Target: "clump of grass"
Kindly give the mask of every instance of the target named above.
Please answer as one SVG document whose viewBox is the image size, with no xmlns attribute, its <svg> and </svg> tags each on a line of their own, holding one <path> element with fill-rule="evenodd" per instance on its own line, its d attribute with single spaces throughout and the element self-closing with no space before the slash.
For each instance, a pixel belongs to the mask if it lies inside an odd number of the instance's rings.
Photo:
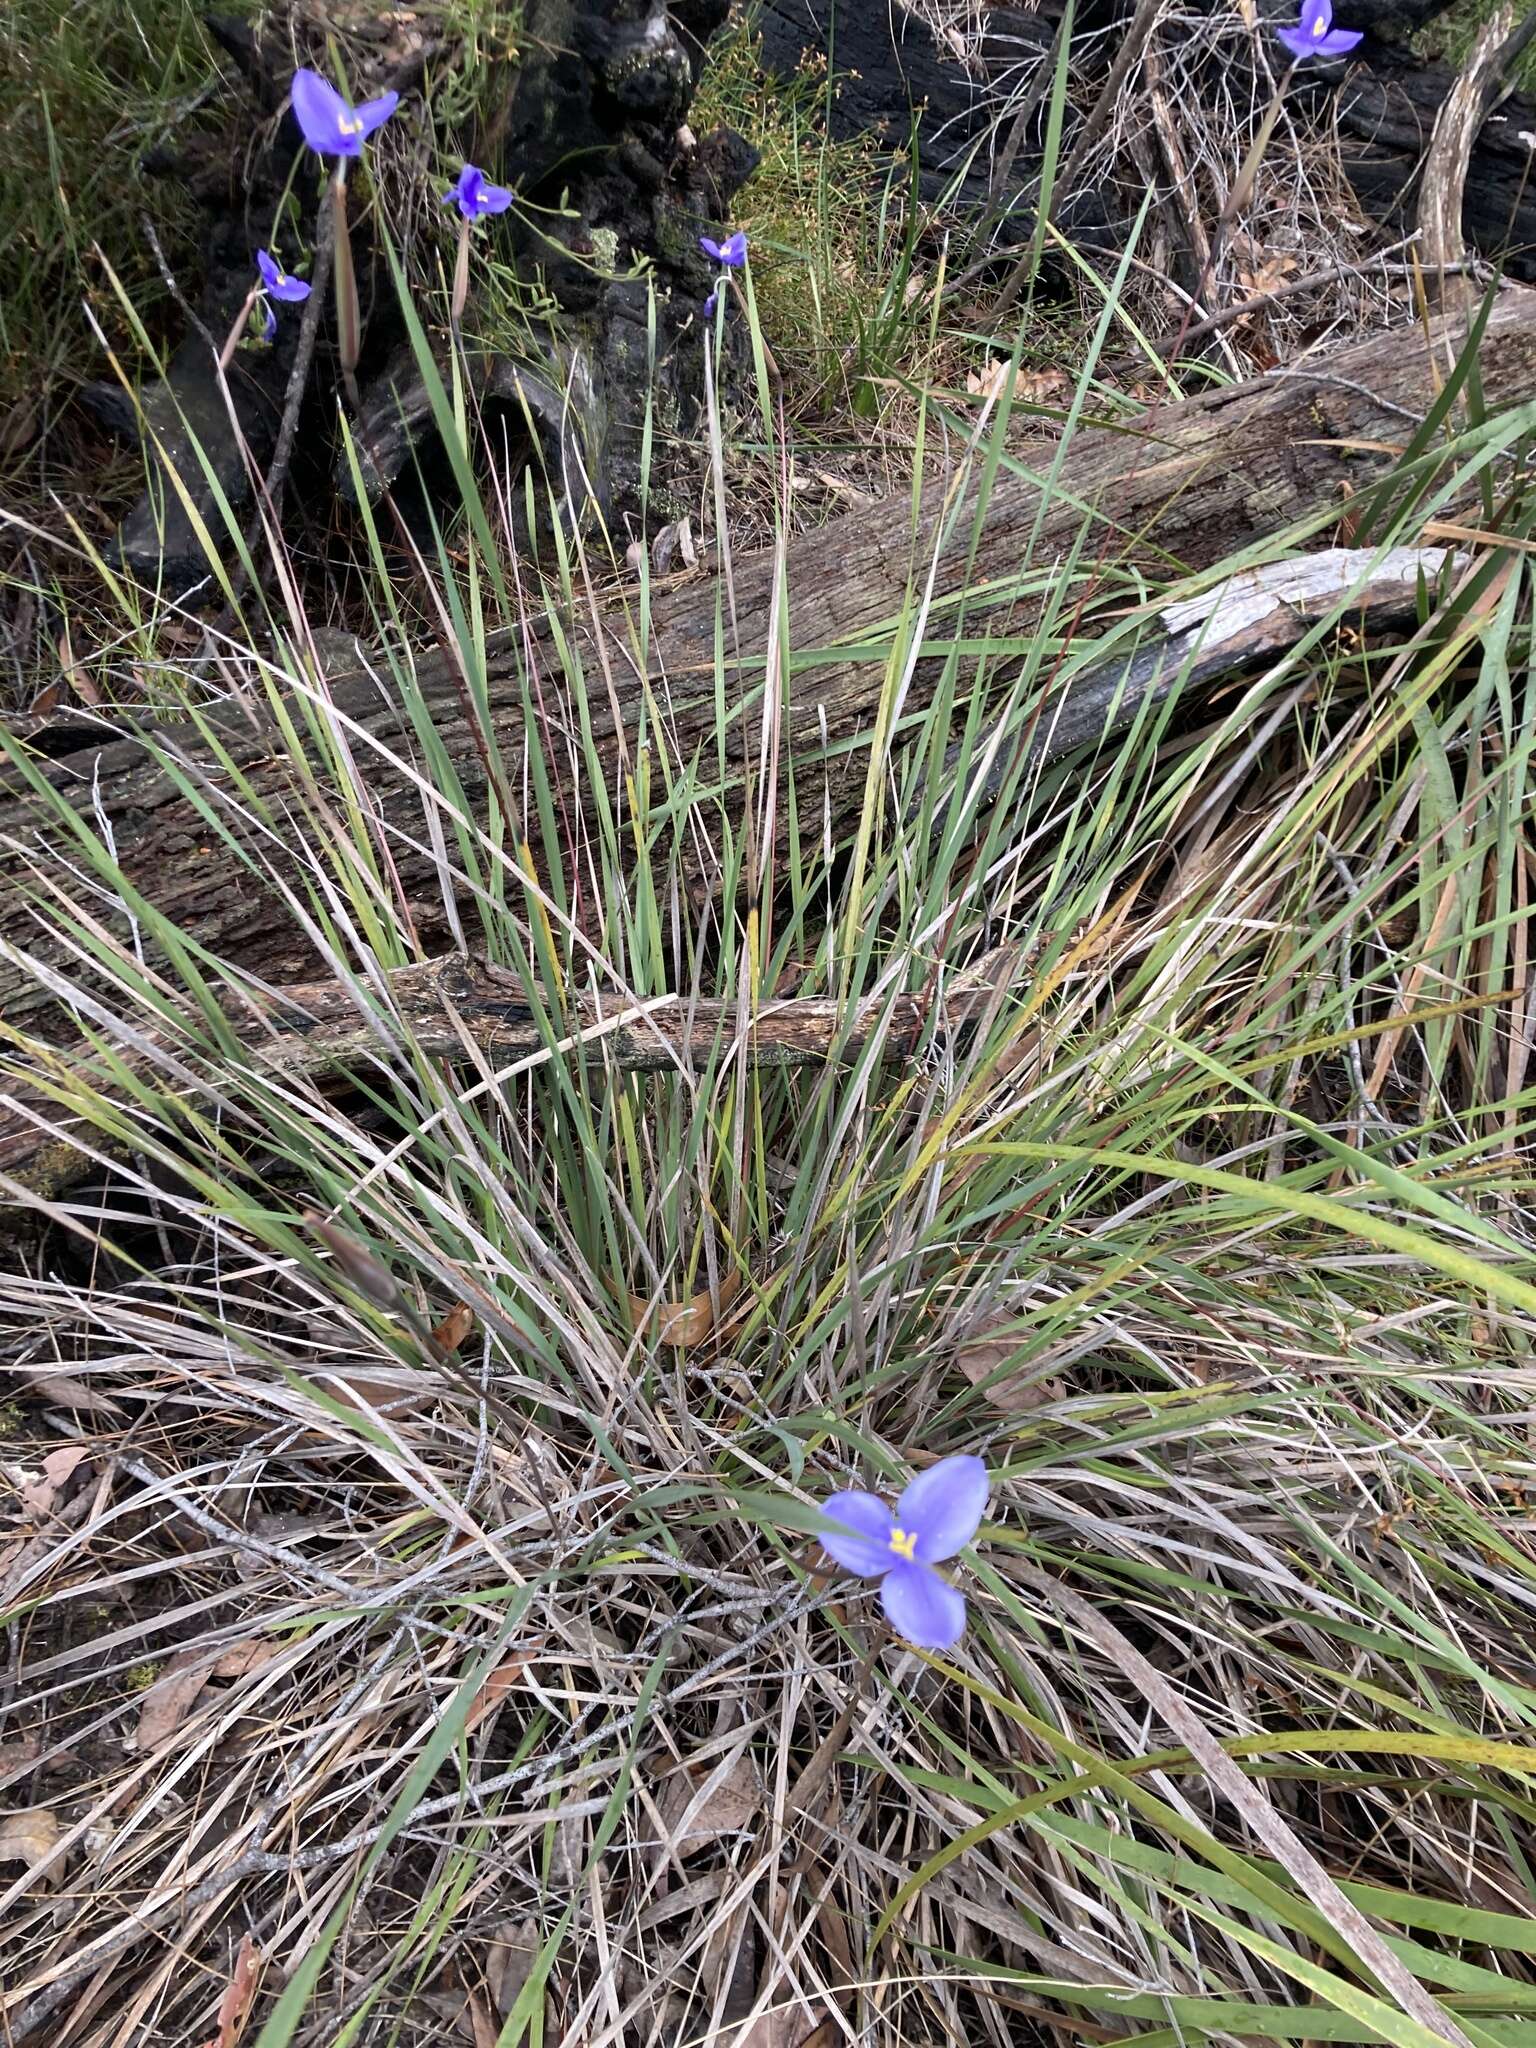
<svg viewBox="0 0 1536 2048">
<path fill-rule="evenodd" d="M 732 225 L 747 228 L 751 243 L 754 287 L 762 324 L 787 384 L 806 408 L 853 405 L 866 416 L 876 410 L 877 379 L 916 376 L 931 347 L 927 283 L 914 261 L 915 212 L 910 191 L 911 160 L 899 137 L 832 139 L 826 115 L 839 83 L 823 62 L 804 65 L 791 81 L 767 75 L 761 65 L 761 40 L 747 15 L 738 15 L 713 43 L 690 118 L 700 133 L 715 124 L 735 128 L 760 152 L 760 163 L 738 198 Z"/>
<path fill-rule="evenodd" d="M 89 333 L 78 306 L 82 290 L 95 296 L 102 279 L 91 267 L 91 248 L 98 245 L 150 314 L 164 289 L 139 221 L 148 212 L 173 263 L 180 259 L 194 211 L 175 179 L 145 180 L 139 165 L 156 146 L 182 147 L 207 119 L 220 79 L 218 58 L 193 0 L 12 0 L 0 13 L 0 143 L 6 166 L 0 185 L 0 407 L 48 406 L 55 381 L 75 375 L 89 358 Z M 107 292 L 101 288 L 99 308 L 109 333 L 120 330 Z"/>
<path fill-rule="evenodd" d="M 14 2031 L 149 2017 L 166 2038 L 209 2039 L 248 1935 L 260 2048 L 470 2036 L 507 2042 L 706 2041 L 778 2012 L 791 2043 L 1134 2038 L 1525 2047 L 1536 2007 L 1531 1910 L 1531 1246 L 1526 1004 L 1533 745 L 1528 512 L 1471 535 L 1499 579 L 1379 648 L 1325 632 L 1188 728 L 1162 706 L 1120 744 L 980 790 L 990 758 L 1016 763 L 1061 664 L 1101 659 L 1169 594 L 1118 584 L 1132 618 L 1076 614 L 1086 578 L 1114 576 L 1112 527 L 1084 505 L 1081 547 L 1000 570 L 1028 618 L 909 695 L 907 661 L 928 636 L 923 561 L 863 653 L 886 680 L 879 720 L 858 742 L 868 803 L 832 818 L 780 748 L 781 698 L 827 648 L 730 642 L 731 585 L 702 672 L 662 672 L 637 593 L 631 643 L 582 632 L 602 559 L 557 548 L 541 579 L 514 563 L 511 479 L 476 487 L 468 409 L 438 388 L 464 519 L 418 570 L 483 739 L 490 680 L 522 706 L 523 741 L 466 783 L 431 716 L 394 559 L 368 535 L 387 724 L 347 724 L 305 660 L 301 611 L 224 657 L 293 773 L 190 780 L 202 841 L 243 847 L 241 917 L 275 922 L 353 1002 L 358 1026 L 340 1085 L 225 1021 L 271 999 L 142 898 L 89 811 L 36 787 L 37 917 L 78 946 L 96 1069 L 16 1033 L 3 1078 L 126 1143 L 122 1178 L 54 1205 L 55 1249 L 0 1300 L 3 1359 L 39 1402 L 26 1484 L 61 1440 L 85 1451 L 78 1488 L 7 1557 L 8 1688 L 31 1806 L 54 1814 L 64 1886 L 3 1872 L 0 2019 Z M 796 1534 L 809 1501 L 854 1472 L 881 1482 L 956 1450 L 983 1452 L 997 1478 L 969 1636 L 951 1660 L 914 1658 Z M 509 968 L 543 1042 L 530 1061 L 428 1043 L 394 993 L 422 945 L 393 881 L 424 846 L 467 950 Z M 567 1039 L 566 999 L 586 990 L 607 1012 L 714 1001 L 740 1021 L 707 1056 L 638 1075 Z M 748 1059 L 753 1013 L 782 994 L 876 1011 L 858 1056 L 795 1072 Z M 1017 961 L 974 1033 L 949 1034 L 929 997 L 999 945 Z M 614 669 L 629 658 L 654 684 L 619 743 L 607 722 Z M 1507 441 L 1489 429 L 1446 450 L 1497 494 Z M 688 1345 L 660 1342 L 644 1302 L 707 1301 Z M 719 706 L 710 744 L 673 746 L 680 691 Z M 917 1042 L 878 1021 L 894 994 L 925 995 Z M 1437 488 L 1409 494 L 1383 545 L 1443 510 Z M 382 769 L 404 762 L 419 811 L 375 804 Z M 775 768 L 777 797 L 742 801 L 742 759 Z M 1007 459 L 1001 438 L 967 450 L 978 474 Z M 998 1383 L 1056 1379 L 1032 1408 Z"/>
</svg>

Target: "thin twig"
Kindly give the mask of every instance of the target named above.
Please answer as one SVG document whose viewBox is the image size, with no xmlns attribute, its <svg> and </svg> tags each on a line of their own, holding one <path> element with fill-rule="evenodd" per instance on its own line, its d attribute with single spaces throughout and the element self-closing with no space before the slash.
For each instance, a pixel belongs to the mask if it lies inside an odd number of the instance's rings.
<svg viewBox="0 0 1536 2048">
<path fill-rule="evenodd" d="M 274 527 L 280 518 L 287 477 L 297 433 L 297 427 L 315 349 L 332 265 L 334 225 L 329 207 L 320 209 L 310 293 L 306 300 L 293 364 L 290 372 L 276 446 L 265 481 L 265 493 Z M 247 534 L 247 549 L 252 548 L 260 532 L 260 511 Z"/>
</svg>

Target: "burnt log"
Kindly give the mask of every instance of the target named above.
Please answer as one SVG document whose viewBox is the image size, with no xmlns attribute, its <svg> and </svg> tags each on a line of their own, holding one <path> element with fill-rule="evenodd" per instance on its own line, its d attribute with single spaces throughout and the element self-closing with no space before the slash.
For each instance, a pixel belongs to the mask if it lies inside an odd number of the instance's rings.
<svg viewBox="0 0 1536 2048">
<path fill-rule="evenodd" d="M 1372 47 L 1368 63 L 1351 68 L 1334 99 L 1342 165 L 1366 213 L 1385 227 L 1407 233 L 1416 222 L 1423 165 L 1440 111 L 1457 83 L 1455 71 L 1392 46 Z M 1520 280 L 1536 282 L 1536 144 L 1536 98 L 1512 91 L 1492 107 L 1477 129 L 1463 193 L 1461 231 L 1467 246 Z"/>
<path fill-rule="evenodd" d="M 786 80 L 823 59 L 838 76 L 825 101 L 828 132 L 837 140 L 875 132 L 894 150 L 916 134 L 919 157 L 918 197 L 930 206 L 944 196 L 962 228 L 985 222 L 1000 255 L 1033 236 L 1047 93 L 1040 96 L 1023 135 L 1011 141 L 1005 190 L 992 189 L 999 156 L 993 126 L 1000 113 L 1012 121 L 1004 96 L 1022 77 L 1048 60 L 1061 0 L 1046 0 L 1036 11 L 1006 6 L 989 10 L 971 69 L 919 18 L 899 5 L 848 4 L 848 0 L 765 0 L 757 18 L 766 70 Z M 1352 0 L 1349 24 L 1366 32 L 1360 50 L 1347 62 L 1302 67 L 1290 91 L 1334 119 L 1344 169 L 1365 213 L 1384 227 L 1401 232 L 1413 227 L 1422 165 L 1440 109 L 1456 84 L 1454 69 L 1415 54 L 1404 39 L 1447 11 L 1447 0 Z M 1474 141 L 1462 226 L 1469 247 L 1521 279 L 1536 279 L 1536 181 L 1528 136 L 1536 132 L 1536 102 L 1511 91 L 1487 114 Z M 1121 248 L 1144 180 L 1128 175 L 1123 195 L 1109 179 L 1097 187 L 1059 181 L 1054 202 L 1055 223 L 1085 251 Z M 1075 11 L 1075 37 L 1098 36 L 1088 49 L 1099 70 L 1088 82 L 1100 88 L 1136 13 L 1133 0 L 1103 0 Z M 1294 6 L 1270 0 L 1264 15 L 1277 20 L 1294 17 Z M 1064 145 L 1071 150 L 1077 133 L 1069 122 Z"/>
<path fill-rule="evenodd" d="M 1080 431 L 1047 492 L 1045 471 L 1005 470 L 994 479 L 974 554 L 966 502 L 930 494 L 913 533 L 887 506 L 851 513 L 788 546 L 735 562 L 728 716 L 760 687 L 781 590 L 794 666 L 780 725 L 803 817 L 829 811 L 838 830 L 859 814 L 868 762 L 860 741 L 874 722 L 892 630 L 912 579 L 933 589 L 923 648 L 906 703 L 919 706 L 951 648 L 988 630 L 1027 633 L 1039 606 L 1010 583 L 1021 564 L 1067 556 L 1089 522 L 1089 552 L 1164 578 L 1173 562 L 1196 570 L 1306 520 L 1319 531 L 1386 466 L 1382 447 L 1399 443 L 1435 401 L 1453 329 L 1431 342 L 1415 328 L 1372 338 L 1320 363 L 1163 406 L 1134 426 Z M 200 731 L 173 724 L 87 739 L 62 759 L 36 760 L 0 790 L 0 1014 L 15 1031 L 59 1031 L 58 984 L 82 972 L 67 913 L 45 909 L 59 876 L 80 866 L 79 836 L 111 837 L 125 901 L 151 904 L 198 947 L 277 986 L 314 980 L 325 968 L 268 868 L 255 810 L 278 816 L 304 785 L 270 710 L 245 700 L 206 712 Z M 646 705 L 665 702 L 672 758 L 685 762 L 719 743 L 715 648 L 719 597 L 714 579 L 693 577 L 652 591 L 649 639 L 641 646 L 622 591 L 576 616 L 529 619 L 490 641 L 485 682 L 488 731 L 469 718 L 464 680 L 453 660 L 424 654 L 414 663 L 419 692 L 473 815 L 483 815 L 492 773 L 517 775 L 530 696 L 559 720 L 560 636 L 578 652 L 589 683 L 583 707 L 620 802 Z M 443 942 L 442 870 L 424 822 L 416 734 L 386 671 L 361 675 L 336 668 L 319 690 L 326 717 L 360 766 L 382 839 L 425 944 Z M 1482 399 L 1491 414 L 1536 396 L 1536 295 L 1512 289 L 1493 307 L 1479 353 Z M 534 829 L 534 857 L 544 873 L 569 855 L 564 845 L 542 846 Z M 756 749 L 740 717 L 728 742 L 733 761 Z M 335 789 L 318 742 L 307 773 Z M 572 786 L 563 801 L 593 811 L 590 791 Z M 96 916 L 123 915 L 122 902 L 98 904 Z M 739 781 L 722 794 L 727 806 L 742 801 Z"/>
<path fill-rule="evenodd" d="M 513 415 L 535 394 L 524 455 L 536 467 L 560 457 L 561 429 L 549 427 L 550 394 L 585 393 L 576 421 L 589 490 L 581 505 L 622 527 L 645 499 L 665 517 L 665 477 L 640 478 L 640 452 L 647 406 L 686 440 L 703 404 L 699 306 L 710 287 L 710 268 L 696 245 L 699 232 L 718 225 L 755 157 L 738 139 L 719 135 L 692 146 L 679 137 L 709 36 L 725 17 L 727 0 L 694 0 L 678 24 L 661 0 L 526 0 L 515 58 L 499 66 L 500 95 L 477 133 L 460 138 L 463 153 L 526 202 L 494 224 L 498 257 L 543 283 L 548 315 L 530 326 L 521 352 L 473 364 L 489 400 Z M 114 552 L 119 565 L 176 598 L 210 576 L 200 528 L 224 539 L 221 499 L 243 518 L 253 501 L 252 476 L 272 460 L 291 377 L 302 386 L 301 500 L 315 507 L 319 532 L 330 518 L 328 479 L 349 495 L 346 460 L 333 460 L 338 379 L 328 302 L 313 362 L 295 351 L 296 320 L 279 320 L 275 345 L 241 347 L 231 365 L 232 421 L 213 362 L 253 279 L 253 258 L 291 181 L 304 224 L 319 236 L 321 167 L 304 148 L 285 101 L 294 59 L 285 42 L 268 47 L 249 29 L 221 21 L 213 25 L 265 123 L 246 151 L 236 194 L 225 167 L 207 166 L 188 182 L 205 207 L 203 287 L 186 336 L 144 398 L 143 417 L 114 390 L 88 395 L 110 426 L 137 433 L 184 487 L 151 490 L 122 523 Z M 368 237 L 369 212 L 352 229 L 365 322 L 357 431 L 370 493 L 420 461 L 433 472 L 435 434 L 411 364 L 402 372 L 403 324 L 383 257 Z M 416 32 L 417 46 L 351 81 L 356 95 L 392 89 L 405 95 L 404 120 L 434 46 Z M 656 308 L 655 348 L 648 346 L 652 291 Z"/>
</svg>

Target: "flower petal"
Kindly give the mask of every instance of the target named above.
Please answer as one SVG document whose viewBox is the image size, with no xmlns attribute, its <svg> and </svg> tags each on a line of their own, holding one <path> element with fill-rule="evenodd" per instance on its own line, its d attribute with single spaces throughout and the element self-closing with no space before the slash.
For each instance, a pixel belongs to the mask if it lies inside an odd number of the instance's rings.
<svg viewBox="0 0 1536 2048">
<path fill-rule="evenodd" d="M 747 237 L 745 231 L 736 231 L 718 249 L 719 261 L 732 268 L 740 268 L 745 264 L 747 253 Z"/>
<path fill-rule="evenodd" d="M 1315 45 L 1327 35 L 1332 23 L 1332 0 L 1300 0 L 1299 28 Z"/>
<path fill-rule="evenodd" d="M 272 287 L 272 295 L 280 301 L 293 304 L 300 303 L 309 297 L 311 290 L 311 283 L 284 273 L 280 282 Z"/>
<path fill-rule="evenodd" d="M 936 1650 L 948 1649 L 958 1642 L 965 1628 L 965 1598 L 927 1565 L 900 1563 L 882 1579 L 880 1594 L 882 1607 L 893 1630 L 918 1647 Z"/>
<path fill-rule="evenodd" d="M 718 262 L 724 260 L 724 252 L 720 243 L 707 236 L 699 236 L 699 245 L 702 251 L 713 260 Z"/>
<path fill-rule="evenodd" d="M 398 106 L 400 97 L 398 91 L 391 91 L 359 105 L 354 112 L 354 120 L 360 124 L 359 141 L 373 133 L 390 118 Z"/>
<path fill-rule="evenodd" d="M 344 99 L 329 82 L 313 70 L 302 68 L 295 72 L 291 87 L 291 102 L 294 114 L 306 144 L 320 155 L 357 154 L 361 140 L 344 135 L 340 124 L 349 111 Z"/>
<path fill-rule="evenodd" d="M 282 274 L 279 267 L 266 249 L 260 248 L 255 251 L 257 269 L 265 287 L 270 290 L 274 288 L 280 283 Z"/>
<path fill-rule="evenodd" d="M 1306 59 L 1316 54 L 1315 46 L 1302 30 L 1289 27 L 1279 27 L 1276 31 L 1277 37 L 1298 61 Z"/>
<path fill-rule="evenodd" d="M 986 1466 L 978 1456 L 960 1455 L 947 1458 L 912 1480 L 895 1507 L 896 1526 L 916 1537 L 916 1559 L 931 1564 L 951 1558 L 969 1543 L 980 1523 L 990 1486 Z"/>
<path fill-rule="evenodd" d="M 1331 30 L 1314 46 L 1318 55 L 1329 57 L 1337 57 L 1345 55 L 1361 42 L 1364 32 L 1345 30 Z"/>
<path fill-rule="evenodd" d="M 277 331 L 277 318 L 270 305 L 263 302 L 263 317 L 262 341 L 269 343 L 275 338 Z"/>
<path fill-rule="evenodd" d="M 719 298 L 718 291 L 712 291 L 703 303 L 703 316 L 706 321 L 712 320 L 715 315 Z"/>
<path fill-rule="evenodd" d="M 498 215 L 505 212 L 512 205 L 513 193 L 509 188 L 503 188 L 485 181 L 482 185 L 479 201 L 479 210 L 484 214 Z"/>
<path fill-rule="evenodd" d="M 823 1529 L 820 1539 L 826 1552 L 845 1569 L 867 1577 L 885 1573 L 895 1561 L 888 1544 L 893 1525 L 891 1510 L 873 1494 L 860 1491 L 848 1491 L 832 1495 L 821 1510 L 828 1521 L 842 1526 L 836 1529 Z"/>
</svg>

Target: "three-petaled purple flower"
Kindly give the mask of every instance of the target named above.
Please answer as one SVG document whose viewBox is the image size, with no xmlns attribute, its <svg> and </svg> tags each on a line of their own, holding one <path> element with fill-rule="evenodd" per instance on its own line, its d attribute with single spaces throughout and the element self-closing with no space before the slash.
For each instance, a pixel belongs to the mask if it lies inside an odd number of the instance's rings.
<svg viewBox="0 0 1536 2048">
<path fill-rule="evenodd" d="M 1300 0 L 1299 20 L 1295 27 L 1286 26 L 1276 29 L 1279 39 L 1298 61 L 1313 57 L 1338 57 L 1347 54 L 1362 40 L 1362 32 L 1332 28 L 1333 12 L 1331 0 Z"/>
<path fill-rule="evenodd" d="M 256 262 L 265 292 L 272 298 L 285 303 L 300 303 L 310 295 L 311 287 L 309 283 L 285 273 L 280 264 L 266 249 L 257 249 Z"/>
<path fill-rule="evenodd" d="M 918 1647 L 937 1650 L 950 1648 L 960 1639 L 965 1623 L 965 1598 L 932 1568 L 958 1554 L 975 1535 L 985 1508 L 990 1481 L 982 1459 L 956 1454 L 920 1474 L 905 1489 L 892 1512 L 876 1495 L 861 1491 L 840 1492 L 828 1499 L 822 1512 L 835 1527 L 821 1534 L 822 1546 L 839 1565 L 865 1578 L 879 1578 L 881 1603 L 890 1627 Z"/>
<path fill-rule="evenodd" d="M 731 234 L 723 243 L 706 236 L 699 237 L 699 246 L 709 258 L 729 269 L 742 269 L 746 262 L 748 245 L 746 232 L 738 230 Z"/>
<path fill-rule="evenodd" d="M 312 70 L 301 67 L 292 78 L 291 105 L 307 146 L 322 156 L 360 157 L 364 141 L 392 115 L 399 102 L 399 93 L 391 91 L 354 107 L 324 78 Z"/>
<path fill-rule="evenodd" d="M 492 184 L 476 166 L 465 164 L 454 186 L 442 196 L 445 204 L 456 204 L 465 221 L 473 221 L 487 215 L 503 213 L 512 205 L 512 191 Z"/>
</svg>

